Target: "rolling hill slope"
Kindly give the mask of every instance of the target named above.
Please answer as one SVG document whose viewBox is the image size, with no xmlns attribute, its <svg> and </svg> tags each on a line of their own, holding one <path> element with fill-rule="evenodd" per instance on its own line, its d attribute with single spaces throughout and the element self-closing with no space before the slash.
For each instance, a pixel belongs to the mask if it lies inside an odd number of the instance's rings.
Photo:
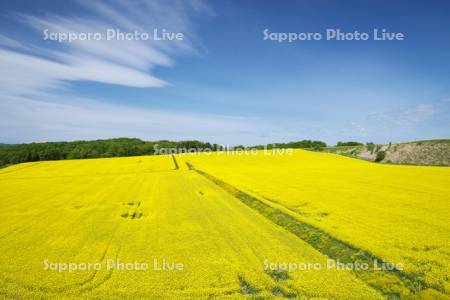
<svg viewBox="0 0 450 300">
<path fill-rule="evenodd" d="M 420 281 L 419 285 L 426 286 L 448 295 L 450 292 L 448 279 L 450 255 L 449 249 L 450 241 L 449 217 L 450 207 L 450 168 L 377 164 L 332 154 L 299 150 L 294 150 L 293 155 L 264 155 L 263 151 L 255 155 L 233 155 L 222 153 L 207 155 L 184 155 L 183 159 L 199 170 L 231 186 L 237 190 L 236 194 L 244 193 L 267 205 L 285 213 L 300 221 L 326 233 L 322 238 L 329 240 L 330 236 L 355 248 L 394 264 L 401 263 L 405 269 L 401 273 L 409 278 L 414 278 Z M 264 213 L 257 205 L 249 204 Z M 326 246 L 322 251 L 327 252 Z"/>
<path fill-rule="evenodd" d="M 2 207 L 0 211 L 0 294 L 6 298 L 143 298 L 205 298 L 292 297 L 307 298 L 316 297 L 350 299 L 354 294 L 370 300 L 382 298 L 381 293 L 357 278 L 351 271 L 322 269 L 293 272 L 274 272 L 264 267 L 264 261 L 277 262 L 312 262 L 326 264 L 327 257 L 297 237 L 245 205 L 212 182 L 181 164 L 178 169 L 170 156 L 139 157 L 30 163 L 2 169 L 0 173 L 0 199 Z M 149 269 L 121 269 L 120 263 L 139 264 L 148 263 Z M 101 269 L 85 269 L 88 263 Z M 175 264 L 182 265 L 182 269 L 175 269 Z M 109 263 L 118 267 L 107 269 Z M 68 272 L 69 262 L 74 270 Z"/>
</svg>

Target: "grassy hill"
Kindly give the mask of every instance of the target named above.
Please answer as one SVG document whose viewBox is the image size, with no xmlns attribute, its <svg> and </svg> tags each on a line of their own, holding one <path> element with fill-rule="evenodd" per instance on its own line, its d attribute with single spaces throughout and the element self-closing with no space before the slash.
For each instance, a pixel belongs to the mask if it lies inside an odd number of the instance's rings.
<svg viewBox="0 0 450 300">
<path fill-rule="evenodd" d="M 327 147 L 323 149 L 324 152 L 335 153 L 357 158 L 384 163 L 418 165 L 450 166 L 450 139 L 440 139 L 438 140 L 425 140 L 394 144 L 376 145 L 351 146 L 331 147 Z"/>
</svg>

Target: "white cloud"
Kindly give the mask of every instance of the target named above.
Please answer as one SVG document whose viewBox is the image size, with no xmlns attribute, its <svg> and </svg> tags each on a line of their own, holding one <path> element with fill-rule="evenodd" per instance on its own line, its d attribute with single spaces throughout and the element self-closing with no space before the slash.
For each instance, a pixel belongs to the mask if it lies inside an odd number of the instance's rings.
<svg viewBox="0 0 450 300">
<path fill-rule="evenodd" d="M 36 30 L 39 35 L 43 36 L 43 30 L 48 28 L 50 32 L 105 32 L 109 28 L 117 28 L 125 32 L 139 31 L 152 32 L 154 28 L 164 28 L 171 31 L 184 33 L 185 39 L 181 41 L 155 41 L 151 39 L 144 41 L 133 40 L 129 41 L 103 40 L 78 41 L 59 43 L 55 41 L 46 41 L 47 49 L 33 45 L 26 45 L 5 35 L 0 35 L 0 93 L 4 95 L 28 95 L 61 88 L 71 81 L 90 81 L 134 87 L 162 87 L 168 82 L 151 74 L 156 66 L 173 66 L 175 56 L 195 53 L 193 42 L 196 38 L 190 18 L 201 6 L 197 2 L 159 1 L 143 1 L 125 2 L 118 0 L 105 2 L 80 0 L 81 6 L 88 11 L 87 17 L 68 16 L 63 17 L 52 14 L 36 16 L 17 14 L 18 20 Z"/>
<path fill-rule="evenodd" d="M 186 1 L 138 1 L 128 2 L 116 0 L 106 2 L 82 0 L 81 4 L 89 12 L 86 17 L 63 17 L 52 14 L 43 16 L 17 15 L 23 23 L 34 28 L 41 36 L 44 29 L 63 32 L 103 32 L 108 28 L 119 28 L 124 31 L 152 31 L 155 27 L 184 33 L 186 38 L 183 42 L 163 41 L 79 41 L 63 44 L 52 41 L 42 43 L 45 47 L 21 42 L 0 34 L 0 141 L 9 142 L 91 139 L 125 136 L 147 139 L 202 139 L 219 142 L 249 142 L 278 129 L 261 124 L 255 120 L 247 120 L 236 117 L 173 112 L 108 104 L 91 99 L 80 98 L 64 89 L 74 81 L 88 81 L 132 87 L 163 87 L 167 82 L 152 75 L 156 66 L 172 66 L 177 55 L 196 54 L 194 44 L 196 37 L 191 21 L 191 13 L 212 13 L 204 3 L 196 0 Z"/>
<path fill-rule="evenodd" d="M 109 104 L 93 99 L 79 98 L 65 87 L 76 81 L 87 81 L 126 86 L 132 88 L 161 87 L 169 83 L 153 74 L 156 67 L 172 67 L 178 55 L 197 55 L 196 46 L 201 44 L 197 37 L 191 20 L 193 14 L 201 13 L 211 15 L 213 11 L 201 0 L 182 1 L 123 1 L 119 0 L 103 1 L 80 0 L 81 6 L 88 12 L 82 16 L 63 17 L 53 14 L 43 16 L 16 14 L 20 21 L 33 29 L 40 36 L 45 28 L 55 32 L 104 32 L 108 28 L 118 28 L 124 31 L 152 31 L 154 27 L 174 32 L 183 32 L 186 38 L 183 42 L 163 41 L 76 41 L 68 44 L 48 41 L 36 45 L 21 42 L 0 34 L 0 142 L 24 142 L 108 138 L 121 136 L 142 138 L 147 140 L 164 139 L 200 139 L 213 142 L 245 145 L 285 140 L 288 133 L 293 136 L 298 135 L 298 129 L 288 125 L 269 125 L 266 120 L 250 119 L 231 116 L 168 111 Z"/>
<path fill-rule="evenodd" d="M 67 57 L 67 63 L 62 63 L 19 53 L 7 50 L 0 50 L 0 95 L 27 95 L 40 93 L 51 90 L 61 88 L 68 82 L 76 80 L 86 80 L 112 84 L 117 84 L 135 87 L 162 86 L 165 83 L 151 75 L 138 71 L 134 69 L 105 61 L 87 57 L 84 59 L 78 56 Z"/>
</svg>

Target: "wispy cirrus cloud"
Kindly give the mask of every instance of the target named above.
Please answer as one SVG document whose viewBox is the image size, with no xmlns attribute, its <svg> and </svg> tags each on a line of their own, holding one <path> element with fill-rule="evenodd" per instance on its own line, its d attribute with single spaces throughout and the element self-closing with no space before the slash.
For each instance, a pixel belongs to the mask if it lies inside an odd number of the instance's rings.
<svg viewBox="0 0 450 300">
<path fill-rule="evenodd" d="M 251 120 L 230 116 L 168 111 L 112 104 L 94 99 L 79 98 L 74 90 L 64 90 L 73 81 L 86 81 L 119 85 L 132 88 L 145 88 L 162 87 L 169 83 L 153 74 L 156 67 L 172 67 L 178 56 L 196 54 L 197 39 L 191 18 L 198 13 L 214 14 L 202 1 L 123 1 L 119 0 L 105 1 L 78 1 L 85 13 L 72 16 L 61 16 L 50 12 L 40 16 L 14 13 L 15 18 L 33 30 L 35 34 L 42 35 L 44 29 L 54 32 L 104 32 L 109 28 L 119 29 L 125 32 L 136 31 L 151 33 L 154 28 L 184 33 L 185 39 L 181 41 L 137 41 L 95 40 L 64 43 L 49 41 L 37 44 L 15 39 L 0 32 L 0 140 L 6 142 L 67 140 L 104 138 L 121 136 L 140 137 L 146 139 L 203 139 L 220 142 L 232 141 L 239 134 L 243 141 L 279 130 L 269 125 L 261 126 L 257 120 Z"/>
<path fill-rule="evenodd" d="M 360 120 L 351 122 L 348 126 L 344 127 L 339 133 L 349 139 L 368 141 L 383 142 L 405 140 L 439 138 L 444 138 L 448 136 L 447 128 L 450 120 L 447 113 L 449 106 L 445 99 L 432 101 L 402 108 L 403 109 L 388 110 L 370 114 L 363 116 Z"/>
<path fill-rule="evenodd" d="M 436 109 L 434 104 L 420 104 L 416 106 L 403 109 L 384 112 L 380 113 L 372 114 L 367 117 L 367 123 L 370 125 L 377 125 L 389 128 L 397 128 L 404 129 L 420 125 L 425 122 L 431 119 L 435 113 Z"/>
<path fill-rule="evenodd" d="M 67 17 L 49 13 L 44 16 L 14 14 L 21 22 L 41 35 L 44 29 L 54 32 L 98 32 L 105 33 L 107 29 L 119 29 L 124 32 L 140 31 L 152 33 L 155 28 L 184 33 L 185 39 L 181 41 L 97 40 L 82 41 L 78 40 L 70 43 L 61 43 L 50 41 L 36 45 L 19 41 L 5 35 L 0 35 L 0 140 L 8 142 L 92 139 L 124 136 L 148 139 L 202 139 L 224 143 L 236 141 L 236 135 L 242 144 L 251 139 L 263 139 L 269 133 L 277 134 L 282 131 L 274 125 L 261 125 L 260 121 L 231 116 L 141 108 L 124 104 L 120 105 L 77 96 L 76 91 L 64 90 L 67 85 L 75 81 L 86 81 L 142 88 L 162 87 L 169 83 L 153 74 L 156 67 L 172 67 L 179 55 L 196 55 L 197 39 L 191 18 L 193 14 L 201 13 L 212 14 L 211 10 L 202 1 L 139 1 L 127 2 L 119 0 L 107 1 L 80 1 L 79 4 L 88 12 L 79 16 Z"/>
<path fill-rule="evenodd" d="M 153 70 L 159 66 L 167 67 L 173 65 L 176 56 L 195 53 L 195 33 L 191 20 L 192 15 L 200 13 L 210 13 L 207 7 L 198 1 L 140 1 L 126 2 L 118 0 L 108 1 L 84 1 L 78 3 L 87 12 L 83 17 L 75 16 L 61 16 L 50 13 L 40 16 L 16 13 L 13 17 L 42 35 L 44 30 L 59 33 L 75 33 L 104 32 L 108 29 L 118 29 L 124 32 L 153 32 L 153 29 L 164 29 L 175 32 L 181 32 L 185 35 L 182 41 L 129 40 L 80 40 L 69 42 L 46 41 L 40 45 L 27 45 L 4 34 L 0 35 L 0 87 L 2 94 L 13 95 L 34 94 L 62 87 L 69 81 L 89 81 L 133 87 L 162 87 L 168 83 L 164 80 L 153 75 Z"/>
</svg>

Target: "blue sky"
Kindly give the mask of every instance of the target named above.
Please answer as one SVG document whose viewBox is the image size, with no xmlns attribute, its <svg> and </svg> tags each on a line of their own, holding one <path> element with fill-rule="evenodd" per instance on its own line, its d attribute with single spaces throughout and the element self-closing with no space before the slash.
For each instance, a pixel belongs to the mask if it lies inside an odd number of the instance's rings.
<svg viewBox="0 0 450 300">
<path fill-rule="evenodd" d="M 125 136 L 146 139 L 197 139 L 226 144 L 255 144 L 306 139 L 320 139 L 332 144 L 341 140 L 373 141 L 378 143 L 450 137 L 450 2 L 446 1 L 216 1 L 120 1 L 6 1 L 0 3 L 0 142 L 7 143 L 106 138 Z M 43 32 L 46 28 L 53 32 L 103 32 L 107 28 L 118 28 L 125 32 L 134 30 L 152 32 L 154 28 L 184 33 L 184 41 L 90 41 L 62 42 L 43 40 Z M 264 40 L 263 29 L 273 32 L 323 32 L 329 28 L 339 28 L 345 32 L 371 32 L 376 28 L 405 34 L 404 41 L 297 41 L 290 43 Z"/>
</svg>

